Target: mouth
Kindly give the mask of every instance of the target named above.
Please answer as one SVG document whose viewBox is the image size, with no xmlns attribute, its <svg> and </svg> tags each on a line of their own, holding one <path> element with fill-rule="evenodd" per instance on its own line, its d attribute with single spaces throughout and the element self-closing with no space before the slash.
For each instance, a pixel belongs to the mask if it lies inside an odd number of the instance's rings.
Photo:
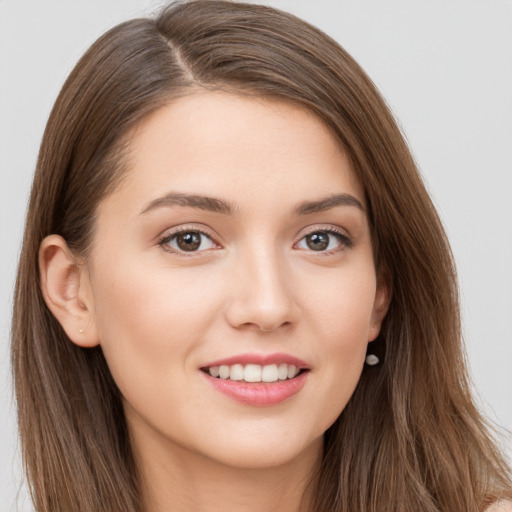
<svg viewBox="0 0 512 512">
<path fill-rule="evenodd" d="M 248 383 L 271 383 L 293 379 L 305 372 L 310 371 L 306 368 L 300 368 L 293 364 L 286 364 L 288 363 L 262 365 L 258 364 L 246 364 L 237 363 L 230 365 L 216 365 L 200 368 L 203 372 L 214 378 L 223 380 L 240 381 Z"/>
<path fill-rule="evenodd" d="M 202 373 L 215 390 L 245 405 L 261 407 L 277 405 L 290 399 L 299 392 L 306 385 L 311 369 L 305 362 L 293 356 L 285 354 L 271 354 L 265 355 L 252 353 L 254 354 L 242 354 L 225 359 L 214 361 L 200 368 Z"/>
</svg>

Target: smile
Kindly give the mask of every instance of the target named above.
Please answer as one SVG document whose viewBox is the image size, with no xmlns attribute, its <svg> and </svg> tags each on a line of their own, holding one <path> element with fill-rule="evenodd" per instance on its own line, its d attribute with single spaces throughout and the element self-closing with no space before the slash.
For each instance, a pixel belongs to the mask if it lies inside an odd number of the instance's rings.
<svg viewBox="0 0 512 512">
<path fill-rule="evenodd" d="M 210 376 L 225 380 L 238 381 L 242 381 L 250 383 L 255 383 L 262 382 L 269 383 L 291 379 L 295 378 L 302 370 L 291 364 L 283 363 L 279 365 L 275 364 L 266 365 L 252 364 L 243 365 L 241 364 L 212 366 L 202 370 L 208 372 Z"/>
<path fill-rule="evenodd" d="M 257 407 L 277 405 L 291 398 L 299 392 L 306 383 L 311 369 L 304 361 L 289 355 L 281 354 L 262 355 L 258 354 L 246 354 L 213 362 L 200 368 L 201 372 L 209 383 L 217 391 L 243 404 Z"/>
</svg>

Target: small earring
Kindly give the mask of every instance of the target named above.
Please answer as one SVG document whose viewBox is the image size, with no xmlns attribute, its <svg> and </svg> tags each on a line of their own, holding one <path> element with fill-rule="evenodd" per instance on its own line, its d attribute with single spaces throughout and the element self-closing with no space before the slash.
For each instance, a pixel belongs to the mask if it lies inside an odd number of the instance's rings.
<svg viewBox="0 0 512 512">
<path fill-rule="evenodd" d="M 366 357 L 365 361 L 367 365 L 372 366 L 379 364 L 380 360 L 375 354 L 368 354 Z"/>
<path fill-rule="evenodd" d="M 83 329 L 79 329 L 79 333 L 83 333 L 85 331 Z"/>
</svg>

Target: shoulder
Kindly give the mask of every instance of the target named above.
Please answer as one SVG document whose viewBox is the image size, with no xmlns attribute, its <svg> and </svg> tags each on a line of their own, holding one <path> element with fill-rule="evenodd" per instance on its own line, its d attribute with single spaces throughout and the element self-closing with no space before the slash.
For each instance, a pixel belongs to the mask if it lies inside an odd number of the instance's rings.
<svg viewBox="0 0 512 512">
<path fill-rule="evenodd" d="M 485 512 L 512 512 L 512 502 L 510 501 L 502 501 L 492 505 L 491 507 L 487 508 Z"/>
</svg>

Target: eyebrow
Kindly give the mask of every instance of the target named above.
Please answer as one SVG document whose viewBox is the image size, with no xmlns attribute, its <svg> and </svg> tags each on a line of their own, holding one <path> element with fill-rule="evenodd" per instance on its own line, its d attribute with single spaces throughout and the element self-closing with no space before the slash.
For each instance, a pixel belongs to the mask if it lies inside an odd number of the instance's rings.
<svg viewBox="0 0 512 512">
<path fill-rule="evenodd" d="M 322 212 L 338 206 L 348 206 L 355 207 L 364 212 L 365 209 L 362 203 L 355 197 L 349 194 L 336 194 L 314 201 L 305 201 L 300 203 L 294 210 L 294 214 L 301 216 L 319 212 Z"/>
<path fill-rule="evenodd" d="M 157 208 L 164 207 L 180 206 L 194 208 L 226 215 L 233 215 L 238 212 L 238 208 L 232 204 L 224 200 L 216 198 L 199 195 L 171 192 L 152 201 L 142 209 L 141 215 Z M 321 212 L 340 206 L 348 206 L 355 207 L 364 212 L 365 209 L 362 203 L 355 197 L 349 194 L 335 194 L 318 200 L 301 202 L 293 210 L 293 215 L 304 216 L 314 213 Z"/>
<path fill-rule="evenodd" d="M 150 202 L 140 213 L 143 214 L 160 207 L 165 207 L 179 206 L 195 208 L 199 209 L 227 215 L 233 215 L 237 211 L 236 207 L 225 201 L 220 199 L 206 196 L 171 192 Z"/>
</svg>

